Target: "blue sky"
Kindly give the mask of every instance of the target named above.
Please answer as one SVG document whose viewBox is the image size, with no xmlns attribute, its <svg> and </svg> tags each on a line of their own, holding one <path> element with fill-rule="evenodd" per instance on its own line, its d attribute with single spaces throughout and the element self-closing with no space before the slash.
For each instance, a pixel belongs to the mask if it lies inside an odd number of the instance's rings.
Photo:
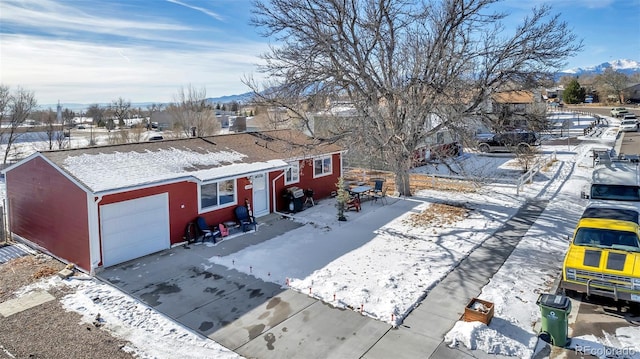
<svg viewBox="0 0 640 359">
<path fill-rule="evenodd" d="M 249 90 L 240 82 L 244 75 L 253 75 L 260 79 L 255 67 L 260 61 L 258 55 L 268 50 L 269 41 L 259 36 L 257 30 L 249 25 L 251 0 L 0 0 L 0 82 L 13 88 L 20 86 L 34 92 L 40 104 L 65 103 L 103 103 L 122 97 L 133 102 L 171 102 L 182 86 L 204 87 L 209 98 L 243 93 Z M 593 66 L 610 60 L 625 59 L 640 61 L 640 0 L 554 0 L 554 9 L 584 41 L 584 51 L 568 61 L 567 68 Z M 543 0 L 506 0 L 500 7 L 511 14 L 507 27 L 518 22 L 533 5 L 542 4 Z"/>
</svg>

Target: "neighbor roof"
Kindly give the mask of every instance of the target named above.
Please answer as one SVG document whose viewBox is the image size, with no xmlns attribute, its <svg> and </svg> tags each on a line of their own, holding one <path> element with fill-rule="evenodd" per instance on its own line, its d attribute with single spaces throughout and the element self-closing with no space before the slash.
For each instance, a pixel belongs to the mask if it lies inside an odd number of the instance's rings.
<svg viewBox="0 0 640 359">
<path fill-rule="evenodd" d="M 506 92 L 501 92 L 493 94 L 493 100 L 498 103 L 503 103 L 507 104 L 512 103 L 510 104 L 522 103 L 526 104 L 534 102 L 534 96 L 532 92 L 528 91 L 508 91 Z"/>
<path fill-rule="evenodd" d="M 245 174 L 279 169 L 287 167 L 287 160 L 303 159 L 343 151 L 338 145 L 320 143 L 297 131 L 289 130 L 272 130 L 274 131 L 251 132 L 204 137 L 84 148 L 41 152 L 41 155 L 59 167 L 93 192 L 102 192 L 145 185 L 189 177 L 202 181 L 236 177 Z"/>
</svg>

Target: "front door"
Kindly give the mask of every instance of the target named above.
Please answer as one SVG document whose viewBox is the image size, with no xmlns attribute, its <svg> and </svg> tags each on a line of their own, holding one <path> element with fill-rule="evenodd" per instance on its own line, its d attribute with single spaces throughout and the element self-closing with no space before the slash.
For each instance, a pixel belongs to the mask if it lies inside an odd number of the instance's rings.
<svg viewBox="0 0 640 359">
<path fill-rule="evenodd" d="M 255 217 L 259 217 L 265 215 L 269 213 L 268 191 L 267 178 L 265 173 L 253 175 L 253 213 Z"/>
</svg>

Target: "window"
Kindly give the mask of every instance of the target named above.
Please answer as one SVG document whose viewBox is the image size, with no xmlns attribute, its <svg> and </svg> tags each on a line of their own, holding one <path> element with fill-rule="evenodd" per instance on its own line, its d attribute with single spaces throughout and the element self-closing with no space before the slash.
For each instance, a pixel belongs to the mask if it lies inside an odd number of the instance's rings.
<svg viewBox="0 0 640 359">
<path fill-rule="evenodd" d="M 318 158 L 314 159 L 314 177 L 318 177 L 328 175 L 332 173 L 332 159 L 331 155 L 326 157 Z"/>
<path fill-rule="evenodd" d="M 224 181 L 214 182 L 201 185 L 200 188 L 200 204 L 201 210 L 212 209 L 215 207 L 224 207 L 227 205 L 236 203 L 235 192 L 235 180 L 226 180 Z"/>
<path fill-rule="evenodd" d="M 289 163 L 290 166 L 285 170 L 285 185 L 291 184 L 299 182 L 299 162 Z"/>
<path fill-rule="evenodd" d="M 593 184 L 591 188 L 591 195 L 592 199 L 616 200 L 625 201 L 640 201 L 640 188 L 636 186 L 615 185 L 599 184 Z"/>
</svg>

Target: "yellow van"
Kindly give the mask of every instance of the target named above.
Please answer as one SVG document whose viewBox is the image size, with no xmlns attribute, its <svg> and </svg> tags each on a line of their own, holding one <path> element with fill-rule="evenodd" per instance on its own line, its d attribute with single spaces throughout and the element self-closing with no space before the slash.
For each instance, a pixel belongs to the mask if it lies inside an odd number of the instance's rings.
<svg viewBox="0 0 640 359">
<path fill-rule="evenodd" d="M 585 210 L 575 230 L 563 264 L 563 279 L 561 283 L 561 288 L 591 295 L 597 295 L 627 301 L 640 302 L 640 242 L 639 238 L 640 230 L 640 213 L 634 208 L 627 206 L 617 206 L 609 204 L 589 205 Z"/>
</svg>

